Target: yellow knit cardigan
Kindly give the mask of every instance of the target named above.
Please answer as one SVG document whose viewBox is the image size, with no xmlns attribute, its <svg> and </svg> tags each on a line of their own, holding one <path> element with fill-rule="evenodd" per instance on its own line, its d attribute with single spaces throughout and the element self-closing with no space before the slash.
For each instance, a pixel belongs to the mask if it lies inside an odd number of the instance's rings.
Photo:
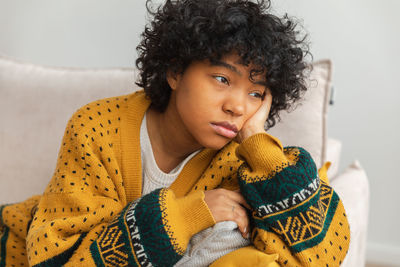
<svg viewBox="0 0 400 267">
<path fill-rule="evenodd" d="M 129 95 L 101 100 L 88 104 L 77 111 L 68 123 L 62 143 L 55 172 L 43 195 L 33 197 L 22 203 L 0 206 L 0 266 L 148 266 L 152 265 L 171 266 L 183 256 L 190 238 L 198 232 L 215 224 L 213 217 L 204 201 L 204 191 L 222 187 L 232 190 L 240 188 L 242 193 L 253 209 L 251 216 L 252 230 L 252 245 L 232 252 L 214 262 L 212 266 L 338 266 L 346 255 L 349 243 L 349 227 L 342 203 L 328 183 L 326 176 L 326 166 L 317 173 L 314 162 L 304 149 L 297 147 L 283 148 L 278 139 L 266 134 L 258 134 L 247 139 L 240 145 L 232 142 L 219 151 L 204 149 L 187 163 L 178 177 L 170 187 L 157 190 L 145 196 L 141 196 L 142 180 L 139 135 L 141 122 L 150 103 L 142 91 Z"/>
</svg>

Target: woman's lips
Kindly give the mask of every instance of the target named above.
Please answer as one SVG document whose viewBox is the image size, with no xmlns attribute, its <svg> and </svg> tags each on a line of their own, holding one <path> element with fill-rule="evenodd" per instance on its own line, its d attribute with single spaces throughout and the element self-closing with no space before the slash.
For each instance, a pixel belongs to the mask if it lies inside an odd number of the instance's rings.
<svg viewBox="0 0 400 267">
<path fill-rule="evenodd" d="M 235 138 L 238 132 L 237 127 L 234 125 L 227 122 L 213 122 L 209 124 L 211 125 L 211 126 L 216 132 L 218 134 L 231 139 Z"/>
</svg>

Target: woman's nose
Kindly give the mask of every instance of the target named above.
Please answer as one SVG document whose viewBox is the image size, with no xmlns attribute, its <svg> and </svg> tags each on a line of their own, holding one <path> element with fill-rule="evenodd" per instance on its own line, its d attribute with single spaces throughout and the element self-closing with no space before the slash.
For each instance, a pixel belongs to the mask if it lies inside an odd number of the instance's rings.
<svg viewBox="0 0 400 267">
<path fill-rule="evenodd" d="M 245 110 L 245 100 L 242 94 L 238 94 L 230 93 L 226 98 L 224 102 L 223 107 L 224 112 L 228 113 L 233 116 L 241 116 L 244 114 Z"/>
</svg>

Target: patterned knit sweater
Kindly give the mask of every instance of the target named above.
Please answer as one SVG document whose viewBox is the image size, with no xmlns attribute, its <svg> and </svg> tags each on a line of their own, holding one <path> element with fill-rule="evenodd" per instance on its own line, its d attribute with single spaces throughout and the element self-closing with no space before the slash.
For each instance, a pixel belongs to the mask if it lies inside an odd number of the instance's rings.
<svg viewBox="0 0 400 267">
<path fill-rule="evenodd" d="M 204 191 L 221 187 L 233 190 L 239 188 L 253 210 L 250 216 L 252 228 L 252 246 L 241 248 L 220 258 L 212 266 L 279 266 L 329 266 L 337 266 L 344 260 L 349 244 L 349 227 L 342 203 L 327 181 L 325 167 L 318 173 L 315 165 L 309 154 L 300 147 L 283 148 L 279 140 L 265 133 L 252 136 L 239 145 L 232 142 L 219 151 L 204 149 L 188 162 L 178 177 L 170 187 L 156 190 L 146 195 L 141 196 L 142 180 L 139 134 L 141 121 L 150 104 L 142 91 L 127 96 L 105 99 L 88 104 L 76 112 L 67 125 L 59 154 L 58 162 L 53 177 L 42 196 L 36 196 L 17 204 L 0 206 L 0 266 L 172 266 L 181 258 L 191 237 L 216 223 L 204 200 Z"/>
</svg>

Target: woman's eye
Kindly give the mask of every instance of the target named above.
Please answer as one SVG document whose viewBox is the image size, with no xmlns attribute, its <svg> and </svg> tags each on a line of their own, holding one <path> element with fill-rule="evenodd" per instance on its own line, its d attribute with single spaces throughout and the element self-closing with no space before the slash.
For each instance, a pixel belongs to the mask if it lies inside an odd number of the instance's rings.
<svg viewBox="0 0 400 267">
<path fill-rule="evenodd" d="M 228 80 L 226 78 L 222 76 L 215 76 L 215 79 L 222 83 L 227 84 L 229 84 Z"/>
<path fill-rule="evenodd" d="M 258 92 L 254 92 L 250 93 L 251 96 L 262 99 L 263 98 L 263 94 L 262 94 Z"/>
</svg>

